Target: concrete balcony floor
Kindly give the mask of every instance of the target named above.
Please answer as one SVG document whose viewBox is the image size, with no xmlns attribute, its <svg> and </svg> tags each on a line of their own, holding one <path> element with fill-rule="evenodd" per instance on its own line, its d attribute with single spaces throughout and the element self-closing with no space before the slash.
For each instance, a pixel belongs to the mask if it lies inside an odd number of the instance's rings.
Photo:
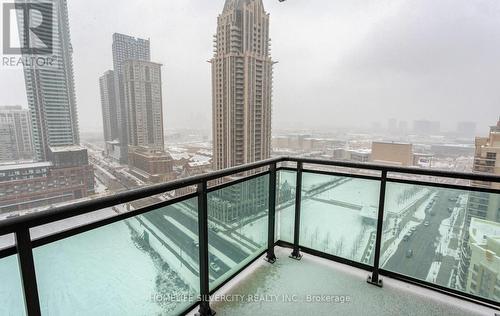
<svg viewBox="0 0 500 316">
<path fill-rule="evenodd" d="M 287 257 L 292 250 L 276 247 L 278 261 L 272 265 L 260 259 L 223 287 L 215 294 L 211 305 L 218 315 L 364 315 L 420 315 L 424 316 L 437 315 L 491 315 L 495 315 L 495 310 L 400 281 L 384 277 L 384 288 L 379 288 L 365 282 L 369 272 L 306 254 L 300 262 Z M 307 295 L 314 295 L 318 299 L 337 301 L 337 303 L 307 301 Z M 344 303 L 338 302 L 344 299 Z"/>
</svg>

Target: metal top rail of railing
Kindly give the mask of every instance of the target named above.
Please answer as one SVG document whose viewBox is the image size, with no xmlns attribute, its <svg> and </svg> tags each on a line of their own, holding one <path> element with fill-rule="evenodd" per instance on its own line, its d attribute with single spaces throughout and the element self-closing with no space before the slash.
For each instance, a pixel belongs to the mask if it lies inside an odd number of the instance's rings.
<svg viewBox="0 0 500 316">
<path fill-rule="evenodd" d="M 259 168 L 267 167 L 274 163 L 289 162 L 336 167 L 341 167 L 375 171 L 395 173 L 410 175 L 421 175 L 465 180 L 495 182 L 500 183 L 500 176 L 495 175 L 416 168 L 412 167 L 400 167 L 380 164 L 364 163 L 359 163 L 343 161 L 293 157 L 278 157 L 217 171 L 164 183 L 126 191 L 103 197 L 87 200 L 49 209 L 45 211 L 28 214 L 0 221 L 0 236 L 15 232 L 18 227 L 30 228 L 69 218 L 99 210 L 104 208 L 126 203 L 171 191 L 198 184 L 205 181 L 210 181 Z M 394 178 L 387 179 L 391 181 L 436 186 L 444 186 L 452 188 L 478 190 L 473 187 L 422 181 L 402 180 Z M 493 192 L 498 192 L 497 190 L 479 189 L 480 191 Z M 376 179 L 381 179 L 381 177 L 372 177 Z M 336 174 L 327 171 L 325 173 Z"/>
<path fill-rule="evenodd" d="M 0 251 L 0 258 L 15 254 L 18 255 L 27 315 L 40 315 L 40 307 L 32 249 L 46 244 L 164 207 L 196 196 L 198 201 L 199 263 L 200 294 L 199 309 L 200 315 L 213 315 L 209 302 L 209 297 L 217 288 L 209 290 L 208 249 L 208 212 L 207 193 L 263 175 L 269 174 L 269 200 L 267 261 L 272 262 L 276 259 L 274 253 L 275 239 L 276 170 L 291 170 L 296 172 L 294 235 L 294 243 L 287 245 L 293 248 L 291 258 L 301 259 L 301 250 L 371 271 L 369 283 L 381 286 L 380 273 L 459 297 L 491 306 L 500 307 L 500 303 L 402 275 L 381 269 L 379 265 L 386 185 L 388 182 L 403 183 L 500 194 L 500 190 L 495 187 L 483 187 L 453 184 L 440 181 L 429 181 L 425 176 L 441 178 L 500 183 L 500 176 L 489 174 L 469 173 L 394 166 L 387 165 L 291 157 L 279 157 L 152 186 L 127 191 L 104 197 L 77 202 L 47 210 L 0 221 L 0 236 L 14 233 L 16 245 Z M 302 176 L 303 172 L 354 177 L 362 177 L 380 181 L 379 204 L 375 247 L 374 264 L 369 266 L 303 247 L 299 243 L 301 208 Z M 191 186 L 197 186 L 196 192 L 85 224 L 33 240 L 30 234 L 30 228 L 40 226 L 122 204 Z M 208 182 L 254 170 L 269 168 L 252 175 L 245 174 L 236 180 L 208 187 Z M 353 174 L 353 170 L 375 171 L 380 173 L 367 175 Z M 290 162 L 297 164 L 290 167 L 277 165 Z M 312 168 L 306 169 L 304 165 L 322 166 L 318 169 Z M 342 168 L 340 171 L 331 169 L 326 167 Z M 410 176 L 424 176 L 422 180 Z M 246 267 L 242 267 L 234 276 Z"/>
</svg>

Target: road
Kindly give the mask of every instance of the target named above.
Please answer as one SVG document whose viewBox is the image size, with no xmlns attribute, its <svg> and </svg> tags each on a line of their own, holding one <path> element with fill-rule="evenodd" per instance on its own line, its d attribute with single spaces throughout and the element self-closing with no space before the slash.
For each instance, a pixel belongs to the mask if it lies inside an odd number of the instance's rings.
<svg viewBox="0 0 500 316">
<path fill-rule="evenodd" d="M 434 204 L 430 211 L 426 212 L 425 221 L 429 221 L 429 226 L 424 226 L 423 222 L 417 226 L 416 230 L 408 241 L 402 241 L 394 254 L 382 268 L 386 270 L 389 270 L 420 279 L 425 280 L 431 267 L 432 262 L 441 260 L 436 253 L 436 248 L 440 237 L 439 230 L 441 223 L 444 219 L 448 218 L 452 215 L 448 210 L 449 207 L 455 207 L 456 201 L 449 201 L 449 198 L 456 198 L 458 193 L 448 190 L 441 189 L 437 200 Z M 409 259 L 406 255 L 409 249 L 413 250 L 413 254 Z M 430 215 L 431 211 L 435 213 L 435 216 Z"/>
<path fill-rule="evenodd" d="M 145 218 L 180 248 L 186 254 L 192 258 L 197 263 L 199 256 L 199 249 L 192 238 L 181 229 L 170 221 L 164 217 L 169 216 L 179 223 L 193 234 L 198 235 L 198 221 L 182 212 L 174 206 L 163 209 L 165 211 L 157 212 L 154 211 L 141 215 Z M 210 246 L 215 248 L 233 261 L 238 263 L 246 259 L 249 255 L 236 245 L 222 237 L 217 233 L 209 228 L 208 234 Z M 223 263 L 223 261 L 211 252 L 210 257 L 211 262 L 217 257 L 218 261 L 217 265 L 220 267 L 220 271 L 211 270 L 210 272 L 213 277 L 217 278 L 221 276 L 225 273 L 230 270 L 230 267 Z"/>
</svg>

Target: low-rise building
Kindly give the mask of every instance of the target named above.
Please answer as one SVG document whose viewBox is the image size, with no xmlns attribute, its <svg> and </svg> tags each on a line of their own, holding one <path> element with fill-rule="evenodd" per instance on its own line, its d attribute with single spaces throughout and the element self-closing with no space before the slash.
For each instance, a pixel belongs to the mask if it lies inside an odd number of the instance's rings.
<svg viewBox="0 0 500 316">
<path fill-rule="evenodd" d="M 88 162 L 87 150 L 78 146 L 62 147 L 50 148 L 50 161 L 44 162 L 7 163 L 0 165 L 0 213 L 17 211 L 50 205 L 86 197 L 94 193 L 94 174 L 92 166 Z"/>
<path fill-rule="evenodd" d="M 129 166 L 131 173 L 138 177 L 140 179 L 147 182 L 158 183 L 169 181 L 174 177 L 173 172 L 173 160 L 170 155 L 162 150 L 159 150 L 147 147 L 137 147 L 129 146 Z"/>
<path fill-rule="evenodd" d="M 387 164 L 401 166 L 413 166 L 413 149 L 412 144 L 407 143 L 385 142 L 373 142 L 372 145 L 371 155 L 371 159 L 374 163 Z"/>
<path fill-rule="evenodd" d="M 355 162 L 369 162 L 371 158 L 371 150 L 369 149 L 354 149 L 352 150 L 347 150 L 346 153 L 346 159 Z"/>
</svg>

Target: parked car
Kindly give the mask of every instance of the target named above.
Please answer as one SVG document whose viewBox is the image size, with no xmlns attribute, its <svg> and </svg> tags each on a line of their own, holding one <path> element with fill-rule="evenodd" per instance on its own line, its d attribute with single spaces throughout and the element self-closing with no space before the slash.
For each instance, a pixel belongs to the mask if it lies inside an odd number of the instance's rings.
<svg viewBox="0 0 500 316">
<path fill-rule="evenodd" d="M 424 223 L 424 227 L 425 225 L 426 227 L 430 225 L 429 221 L 425 221 Z"/>
<path fill-rule="evenodd" d="M 403 241 L 408 241 L 410 239 L 411 235 L 412 234 L 407 234 L 403 237 Z"/>
<path fill-rule="evenodd" d="M 406 256 L 407 258 L 411 258 L 413 255 L 413 251 L 412 249 L 408 249 L 406 252 Z"/>
<path fill-rule="evenodd" d="M 218 259 L 216 258 L 215 257 L 213 261 L 210 261 L 210 265 L 209 263 L 210 269 L 214 272 L 219 272 L 221 268 L 220 267 L 218 264 Z"/>
</svg>

